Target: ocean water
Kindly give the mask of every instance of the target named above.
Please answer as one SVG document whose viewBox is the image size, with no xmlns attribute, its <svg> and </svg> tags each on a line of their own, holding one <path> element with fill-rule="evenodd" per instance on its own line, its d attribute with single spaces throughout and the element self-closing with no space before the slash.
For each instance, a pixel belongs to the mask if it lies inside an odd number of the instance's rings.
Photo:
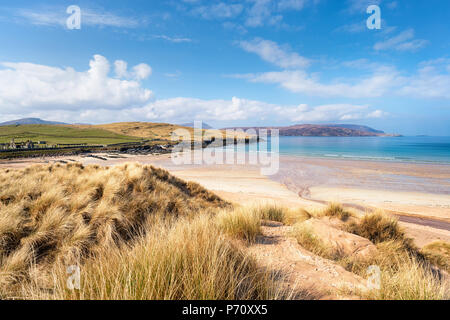
<svg viewBox="0 0 450 320">
<path fill-rule="evenodd" d="M 301 156 L 343 159 L 368 160 L 408 162 L 425 162 L 450 164 L 450 137 L 430 137 L 425 137 L 280 137 L 279 151 L 281 155 Z"/>
</svg>

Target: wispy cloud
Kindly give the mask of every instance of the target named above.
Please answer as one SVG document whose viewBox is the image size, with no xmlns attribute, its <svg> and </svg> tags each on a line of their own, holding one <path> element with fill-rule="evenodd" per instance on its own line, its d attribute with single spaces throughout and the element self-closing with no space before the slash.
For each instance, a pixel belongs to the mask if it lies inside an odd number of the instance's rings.
<svg viewBox="0 0 450 320">
<path fill-rule="evenodd" d="M 382 2 L 382 0 L 347 0 L 347 7 L 346 11 L 352 14 L 366 12 L 366 9 L 371 5 L 380 5 Z"/>
<path fill-rule="evenodd" d="M 241 41 L 239 44 L 245 51 L 257 54 L 259 56 L 264 60 L 278 66 L 282 68 L 302 68 L 306 67 L 310 64 L 309 60 L 301 56 L 297 53 L 291 51 L 288 47 L 282 48 L 275 42 L 269 40 L 265 40 L 260 38 L 256 38 L 251 41 Z"/>
<path fill-rule="evenodd" d="M 361 59 L 339 63 L 343 67 L 364 70 L 366 74 L 351 78 L 340 77 L 326 82 L 320 79 L 320 73 L 309 73 L 304 67 L 312 63 L 308 58 L 302 57 L 296 53 L 281 47 L 276 42 L 260 39 L 256 39 L 250 42 L 240 42 L 241 47 L 246 51 L 256 53 L 263 59 L 285 70 L 259 73 L 230 75 L 230 77 L 241 79 L 257 83 L 270 83 L 277 84 L 291 92 L 323 97 L 364 98 L 382 97 L 388 94 L 393 95 L 423 98 L 450 98 L 450 93 L 448 89 L 450 85 L 450 75 L 446 71 L 448 67 L 444 58 L 433 64 L 440 63 L 443 65 L 439 69 L 429 61 L 414 74 L 407 76 L 392 66 L 372 62 L 366 59 Z M 399 41 L 397 45 L 405 42 Z"/>
<path fill-rule="evenodd" d="M 367 29 L 366 20 L 358 22 L 344 25 L 343 25 L 339 27 L 334 30 L 336 32 L 358 33 L 368 30 Z"/>
<path fill-rule="evenodd" d="M 228 4 L 224 2 L 220 2 L 212 5 L 200 6 L 195 8 L 191 10 L 191 14 L 198 15 L 205 19 L 217 19 L 234 18 L 241 14 L 244 8 L 243 4 Z"/>
<path fill-rule="evenodd" d="M 302 10 L 306 4 L 307 4 L 308 0 L 280 0 L 277 5 L 280 10 Z M 317 0 L 315 1 L 318 2 Z"/>
<path fill-rule="evenodd" d="M 252 28 L 268 26 L 287 27 L 283 22 L 283 15 L 285 11 L 298 11 L 303 9 L 310 4 L 317 4 L 321 0 L 246 0 L 234 1 L 231 3 L 224 1 L 210 1 L 210 4 L 204 5 L 202 1 L 198 0 L 183 0 L 187 5 L 179 6 L 178 4 L 177 8 L 204 19 L 213 20 L 224 20 L 228 22 L 233 21 L 235 26 L 238 19 L 243 26 Z M 242 32 L 242 28 L 234 28 Z M 228 24 L 223 26 L 231 26 Z"/>
<path fill-rule="evenodd" d="M 178 78 L 180 77 L 182 73 L 179 71 L 177 71 L 173 73 L 164 73 L 164 76 L 170 78 Z"/>
<path fill-rule="evenodd" d="M 182 37 L 172 37 L 164 35 L 155 35 L 154 38 L 161 39 L 171 42 L 176 43 L 183 43 L 190 42 L 194 41 L 190 38 Z"/>
<path fill-rule="evenodd" d="M 110 27 L 131 28 L 135 28 L 147 23 L 146 19 L 133 17 L 127 17 L 108 12 L 95 11 L 91 9 L 86 9 L 82 8 L 81 12 L 82 26 Z M 11 14 L 20 20 L 34 25 L 47 26 L 61 26 L 65 27 L 68 16 L 64 7 L 52 7 L 54 8 L 37 9 L 33 10 L 29 9 L 17 9 Z"/>
<path fill-rule="evenodd" d="M 414 29 L 408 29 L 395 36 L 379 42 L 375 43 L 374 49 L 378 51 L 387 50 L 393 49 L 399 51 L 415 51 L 422 48 L 428 44 L 428 40 L 418 39 L 414 39 Z"/>
<path fill-rule="evenodd" d="M 275 25 L 281 22 L 284 17 L 280 14 L 276 14 L 274 4 L 271 0 L 249 0 L 253 5 L 248 9 L 246 18 L 245 25 L 251 27 L 260 27 L 266 25 Z"/>
</svg>

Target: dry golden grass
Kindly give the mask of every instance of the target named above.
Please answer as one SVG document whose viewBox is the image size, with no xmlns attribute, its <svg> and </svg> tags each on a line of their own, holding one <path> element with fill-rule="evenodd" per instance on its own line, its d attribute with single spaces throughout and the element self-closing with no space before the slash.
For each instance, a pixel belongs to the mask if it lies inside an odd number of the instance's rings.
<svg viewBox="0 0 450 320">
<path fill-rule="evenodd" d="M 147 232 L 152 220 L 158 217 L 174 218 L 183 216 L 191 217 L 202 211 L 209 212 L 213 209 L 229 205 L 195 183 L 187 183 L 172 176 L 163 170 L 148 166 L 129 164 L 112 168 L 93 166 L 84 167 L 79 164 L 66 165 L 35 166 L 22 170 L 3 170 L 0 174 L 0 244 L 0 287 L 12 288 L 23 281 L 29 280 L 31 269 L 61 261 L 68 265 L 96 255 L 100 252 L 128 244 Z"/>
<path fill-rule="evenodd" d="M 285 219 L 287 214 L 288 209 L 275 205 L 264 205 L 266 206 L 261 206 L 257 207 L 254 209 L 260 217 L 261 219 L 266 220 L 280 222 L 284 222 Z"/>
<path fill-rule="evenodd" d="M 446 271 L 450 273 L 450 243 L 442 241 L 436 241 L 427 245 L 421 249 L 421 253 L 425 256 L 427 260 L 431 261 L 434 264 Z"/>
<path fill-rule="evenodd" d="M 288 225 L 292 225 L 307 220 L 312 217 L 306 210 L 299 208 L 289 208 L 284 207 L 274 204 L 267 204 L 263 205 L 256 206 L 252 208 L 260 217 L 263 220 L 273 221 L 282 223 Z"/>
<path fill-rule="evenodd" d="M 261 220 L 301 222 L 312 216 L 301 210 L 289 210 L 275 206 L 244 208 L 235 208 L 193 182 L 187 183 L 170 175 L 167 171 L 137 164 L 128 164 L 111 168 L 70 164 L 61 165 L 36 166 L 18 170 L 0 170 L 0 295 L 0 299 L 24 298 L 29 299 L 287 299 L 295 296 L 279 283 L 282 276 L 258 267 L 252 258 L 244 254 L 242 247 L 234 245 L 236 238 L 252 243 L 260 232 Z M 363 261 L 347 257 L 338 257 L 325 246 L 324 241 L 298 223 L 293 226 L 299 242 L 316 254 L 335 260 L 350 270 L 363 276 L 368 265 L 378 264 L 382 271 L 382 290 L 360 293 L 363 297 L 373 299 L 441 299 L 449 297 L 446 285 L 428 262 L 408 241 L 393 219 L 378 213 L 365 217 L 357 223 L 353 220 L 346 223 L 353 232 L 367 237 L 377 243 L 378 254 Z M 70 264 L 81 267 L 81 290 L 67 290 L 67 268 Z M 434 245 L 427 249 L 436 251 L 438 246 Z"/>
<path fill-rule="evenodd" d="M 261 221 L 261 215 L 258 211 L 253 208 L 237 208 L 233 210 L 224 210 L 218 213 L 216 220 L 218 225 L 221 230 L 230 236 L 236 238 L 244 240 L 250 243 L 254 242 L 256 238 L 260 233 Z"/>
<path fill-rule="evenodd" d="M 0 182 L 3 187 L 0 193 L 0 299 L 24 298 L 29 299 L 288 299 L 293 295 L 278 285 L 280 276 L 260 268 L 231 241 L 230 235 L 250 240 L 259 232 L 260 214 L 251 208 L 252 216 L 247 209 L 238 209 L 234 212 L 229 204 L 196 184 L 183 182 L 160 169 L 136 164 L 128 164 L 112 168 L 73 164 L 69 165 L 34 166 L 23 170 L 0 170 Z M 73 265 L 81 267 L 81 290 L 69 290 L 66 285 L 67 267 Z"/>
<path fill-rule="evenodd" d="M 309 212 L 303 209 L 299 208 L 295 209 L 291 208 L 290 210 L 286 210 L 283 221 L 284 224 L 292 226 L 298 223 L 304 222 L 305 221 L 311 218 L 312 216 Z"/>
<path fill-rule="evenodd" d="M 442 271 L 437 270 L 432 265 L 439 265 L 427 256 L 421 253 L 410 238 L 406 237 L 405 233 L 399 225 L 396 219 L 380 211 L 376 211 L 365 215 L 360 221 L 349 223 L 347 227 L 348 231 L 367 238 L 377 245 L 378 252 L 374 255 L 363 260 L 350 257 L 346 257 L 338 262 L 351 271 L 364 276 L 369 265 L 377 265 L 381 271 L 381 289 L 364 293 L 363 296 L 370 299 L 423 300 L 448 299 L 450 296 L 448 279 L 443 276 Z"/>
<path fill-rule="evenodd" d="M 121 123 L 116 123 L 97 125 L 71 125 L 69 126 L 84 129 L 103 129 L 118 134 L 129 136 L 155 140 L 170 141 L 174 132 L 179 129 L 187 130 L 193 139 L 197 140 L 194 134 L 194 128 L 166 123 L 135 122 L 134 122 L 119 122 Z M 202 130 L 205 139 L 212 138 L 208 136 L 204 133 L 212 134 L 212 137 L 221 137 L 225 138 L 225 130 L 220 130 L 210 129 L 207 131 Z M 233 136 L 233 138 L 242 139 L 248 139 L 250 136 L 243 133 L 236 132 Z"/>
<path fill-rule="evenodd" d="M 398 240 L 408 242 L 405 238 L 405 234 L 398 224 L 398 220 L 393 217 L 387 215 L 381 211 L 377 211 L 375 212 L 366 214 L 359 222 L 349 224 L 348 231 L 371 240 L 375 244 L 377 243 L 394 240 L 394 241 Z"/>
<path fill-rule="evenodd" d="M 73 291 L 66 289 L 66 281 L 65 264 L 55 264 L 46 283 L 51 283 L 51 290 L 42 290 L 42 285 L 37 280 L 21 288 L 21 296 L 31 299 L 100 299 L 104 300 L 179 299 L 288 299 L 290 294 L 277 288 L 274 275 L 259 270 L 253 261 L 232 245 L 215 225 L 214 218 L 209 215 L 201 214 L 193 219 L 181 218 L 172 224 L 163 220 L 155 221 L 150 232 L 132 247 L 115 248 L 101 253 L 96 259 L 90 259 L 81 267 L 81 289 Z"/>
<path fill-rule="evenodd" d="M 332 260 L 339 260 L 342 256 L 340 252 L 334 249 L 329 246 L 318 236 L 317 236 L 312 228 L 302 223 L 298 223 L 293 226 L 293 235 L 297 240 L 298 243 L 307 250 L 311 252 L 316 255 Z"/>
<path fill-rule="evenodd" d="M 340 205 L 336 203 L 332 203 L 322 212 L 321 216 L 325 216 L 337 218 L 343 221 L 347 221 L 352 215 L 348 210 L 346 210 Z"/>
<path fill-rule="evenodd" d="M 133 122 L 123 122 L 119 123 L 115 123 L 99 125 L 75 125 L 75 127 L 82 128 L 96 128 L 110 131 L 115 133 L 120 134 L 137 137 L 148 139 L 170 140 L 172 133 L 176 130 L 181 128 L 189 131 L 191 135 L 193 135 L 194 129 L 166 123 Z"/>
<path fill-rule="evenodd" d="M 349 221 L 345 227 L 349 231 L 366 238 L 375 243 L 377 247 L 377 252 L 371 256 L 366 257 L 344 256 L 340 252 L 334 251 L 308 227 L 301 223 L 294 226 L 294 235 L 300 244 L 306 249 L 319 256 L 335 261 L 347 270 L 366 278 L 368 267 L 374 265 L 381 269 L 381 288 L 376 290 L 353 292 L 366 299 L 423 300 L 450 299 L 448 279 L 438 270 L 432 267 L 433 260 L 421 254 L 399 226 L 396 219 L 379 211 L 368 214 L 356 221 Z M 326 209 L 318 216 L 343 217 L 340 209 L 335 206 Z M 439 248 L 440 253 L 439 257 L 443 260 L 442 244 L 436 244 L 435 248 Z M 429 252 L 433 249 L 428 248 Z"/>
</svg>

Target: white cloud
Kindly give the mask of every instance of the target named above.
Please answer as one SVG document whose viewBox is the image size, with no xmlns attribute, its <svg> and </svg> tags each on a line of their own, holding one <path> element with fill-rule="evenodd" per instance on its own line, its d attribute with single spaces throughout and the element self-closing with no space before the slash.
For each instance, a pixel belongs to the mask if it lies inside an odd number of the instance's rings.
<svg viewBox="0 0 450 320">
<path fill-rule="evenodd" d="M 143 80 L 149 77 L 152 73 L 152 69 L 149 65 L 142 63 L 137 65 L 132 68 L 132 73 L 135 79 L 136 78 L 138 80 Z"/>
<path fill-rule="evenodd" d="M 414 29 L 409 29 L 402 32 L 396 36 L 386 39 L 386 40 L 375 43 L 374 48 L 377 51 L 393 49 L 399 51 L 415 51 L 427 45 L 428 41 L 420 39 L 414 39 Z"/>
<path fill-rule="evenodd" d="M 279 14 L 273 14 L 274 10 L 275 10 L 273 0 L 249 0 L 253 5 L 248 9 L 247 16 L 245 23 L 246 26 L 251 27 L 261 27 L 265 25 L 270 25 L 268 26 L 276 25 L 282 21 L 283 16 Z"/>
<path fill-rule="evenodd" d="M 288 48 L 282 48 L 276 43 L 272 41 L 259 38 L 257 38 L 252 41 L 241 41 L 240 45 L 245 51 L 257 54 L 259 56 L 264 60 L 271 63 L 283 68 L 302 68 L 306 67 L 310 64 L 309 60 L 292 51 Z"/>
<path fill-rule="evenodd" d="M 268 40 L 256 39 L 250 42 L 243 41 L 239 44 L 246 51 L 256 53 L 264 60 L 284 69 L 279 71 L 251 74 L 236 74 L 231 77 L 259 83 L 270 83 L 277 84 L 292 92 L 324 97 L 367 98 L 381 97 L 388 94 L 424 98 L 449 98 L 450 76 L 446 72 L 449 67 L 448 59 L 440 59 L 430 62 L 421 63 L 425 66 L 415 74 L 405 75 L 394 67 L 372 62 L 366 59 L 362 59 L 341 62 L 341 66 L 365 70 L 367 74 L 352 78 L 335 78 L 325 83 L 321 81 L 319 73 L 310 73 L 303 69 L 312 61 L 307 58 L 300 56 L 296 53 L 289 50 L 280 48 L 278 44 Z M 440 63 L 440 69 L 432 65 Z M 394 41 L 397 45 L 402 42 Z"/>
<path fill-rule="evenodd" d="M 352 14 L 362 13 L 363 12 L 365 13 L 369 5 L 380 5 L 382 2 L 382 0 L 348 0 L 348 6 L 347 11 Z"/>
<path fill-rule="evenodd" d="M 170 42 L 177 43 L 183 43 L 192 42 L 192 39 L 184 37 L 171 37 L 164 35 L 156 35 L 155 38 L 162 39 Z"/>
<path fill-rule="evenodd" d="M 302 10 L 307 2 L 307 0 L 280 0 L 278 3 L 278 8 L 281 10 L 291 10 L 289 9 L 296 10 Z"/>
<path fill-rule="evenodd" d="M 118 60 L 114 62 L 115 69 L 115 73 L 117 78 L 132 78 L 136 80 L 143 80 L 149 77 L 152 73 L 152 69 L 149 65 L 142 63 L 137 65 L 133 67 L 131 72 L 127 71 L 128 66 L 127 62 L 126 62 L 122 60 Z"/>
<path fill-rule="evenodd" d="M 303 93 L 311 95 L 327 97 L 342 97 L 351 98 L 378 97 L 388 92 L 390 85 L 396 78 L 396 74 L 390 72 L 378 73 L 366 78 L 345 82 L 341 79 L 326 84 L 321 82 L 317 75 L 310 75 L 304 71 L 300 70 L 287 71 L 278 72 L 270 72 L 253 75 L 247 75 L 248 79 L 253 82 L 272 83 L 278 84 L 289 91 L 297 93 Z"/>
<path fill-rule="evenodd" d="M 107 108 L 118 109 L 126 107 L 141 106 L 147 103 L 153 95 L 151 91 L 142 87 L 139 81 L 118 79 L 109 77 L 110 65 L 107 59 L 100 55 L 95 55 L 89 64 L 89 70 L 80 72 L 70 68 L 65 69 L 29 63 L 18 63 L 4 62 L 0 63 L 0 101 L 0 105 L 2 109 L 2 113 L 19 109 L 31 111 L 38 108 L 49 109 L 76 110 L 86 108 Z M 151 69 L 148 65 L 140 64 L 133 68 L 131 74 L 136 80 L 143 80 L 151 74 Z M 123 61 L 115 61 L 116 76 L 122 77 L 129 74 L 126 70 L 127 64 Z"/>
<path fill-rule="evenodd" d="M 387 116 L 388 113 L 385 112 L 381 110 L 376 110 L 372 112 L 367 115 L 367 118 L 381 118 L 385 116 Z"/>
<path fill-rule="evenodd" d="M 127 62 L 126 62 L 122 60 L 118 60 L 114 62 L 116 76 L 119 78 L 123 78 L 128 77 L 128 72 L 127 70 L 128 66 Z"/>
<path fill-rule="evenodd" d="M 204 6 L 200 6 L 195 8 L 191 11 L 193 14 L 198 15 L 205 19 L 217 19 L 234 18 L 242 13 L 244 8 L 242 4 L 228 4 L 224 2 L 220 2 L 212 5 Z"/>
<path fill-rule="evenodd" d="M 305 123 L 326 122 L 365 119 L 375 115 L 383 116 L 387 114 L 371 110 L 367 105 L 336 104 L 313 106 L 302 104 L 297 106 L 269 104 L 264 102 L 233 97 L 229 100 L 205 100 L 193 98 L 179 97 L 154 101 L 142 107 L 119 109 L 106 109 L 108 108 L 73 110 L 37 110 L 31 113 L 10 113 L 0 119 L 5 121 L 29 116 L 72 123 L 89 123 L 127 121 L 140 121 L 182 123 L 191 122 L 195 120 L 220 122 L 239 121 L 244 121 L 248 123 L 265 121 L 270 118 L 272 123 L 275 121 L 289 123 L 301 122 Z"/>
<path fill-rule="evenodd" d="M 287 27 L 283 20 L 283 15 L 285 11 L 298 11 L 303 9 L 307 4 L 311 3 L 316 4 L 321 0 L 236 0 L 231 3 L 224 1 L 208 1 L 209 5 L 205 5 L 199 0 L 183 0 L 183 2 L 188 4 L 192 7 L 188 7 L 181 5 L 176 5 L 178 9 L 203 18 L 209 20 L 227 20 L 227 23 L 234 19 L 234 24 L 224 24 L 225 27 L 233 27 L 242 34 L 243 29 L 242 25 L 253 28 L 266 26 Z"/>
<path fill-rule="evenodd" d="M 368 114 L 367 113 L 368 106 L 366 105 L 336 104 L 322 105 L 314 107 L 310 107 L 305 104 L 304 104 L 291 108 L 284 108 L 278 107 L 276 110 L 281 116 L 294 122 L 318 122 L 329 121 L 352 120 L 367 118 Z"/>
<path fill-rule="evenodd" d="M 77 71 L 72 68 L 60 68 L 28 63 L 16 63 L 6 62 L 0 63 L 0 110 L 2 121 L 22 117 L 36 117 L 73 123 L 90 123 L 123 121 L 190 122 L 194 120 L 215 121 L 262 121 L 266 119 L 289 122 L 296 121 L 331 121 L 345 119 L 367 118 L 372 111 L 368 107 L 345 104 L 310 107 L 304 104 L 298 106 L 269 104 L 265 102 L 234 97 L 229 100 L 218 99 L 214 100 L 204 100 L 195 98 L 179 97 L 151 101 L 152 92 L 142 86 L 138 80 L 123 80 L 131 76 L 141 80 L 151 75 L 151 68 L 145 64 L 134 66 L 129 72 L 127 61 L 119 60 L 114 62 L 115 78 L 110 77 L 110 63 L 104 56 L 96 55 L 90 62 L 88 71 Z"/>
<path fill-rule="evenodd" d="M 417 74 L 409 79 L 408 83 L 399 89 L 400 94 L 407 96 L 430 98 L 445 98 L 450 99 L 450 74 L 442 72 L 443 71 L 441 67 L 430 64 L 425 66 L 419 70 Z"/>
<path fill-rule="evenodd" d="M 416 73 L 408 76 L 404 76 L 394 68 L 386 67 L 377 69 L 373 69 L 371 74 L 353 79 L 345 79 L 341 78 L 332 80 L 327 83 L 322 82 L 317 74 L 310 74 L 301 70 L 288 70 L 277 72 L 270 72 L 255 74 L 234 75 L 235 78 L 247 79 L 248 81 L 260 83 L 272 83 L 277 84 L 291 92 L 323 97 L 366 98 L 372 98 L 390 95 L 403 96 L 418 98 L 437 98 L 450 99 L 450 75 L 441 69 L 437 69 L 433 67 L 426 67 L 421 69 Z"/>
<path fill-rule="evenodd" d="M 288 122 L 309 122 L 332 121 L 356 119 L 362 119 L 373 117 L 374 112 L 378 112 L 380 117 L 386 115 L 380 111 L 371 111 L 367 105 L 335 104 L 311 107 L 305 104 L 301 104 L 297 106 L 271 104 L 259 101 L 238 98 L 234 97 L 230 100 L 205 100 L 179 97 L 175 98 L 155 101 L 143 108 L 132 110 L 137 114 L 145 116 L 145 119 L 149 121 L 162 121 L 189 122 L 194 120 L 211 121 L 237 121 L 241 120 L 254 121 L 260 121 L 265 119 L 269 119 Z"/>
</svg>

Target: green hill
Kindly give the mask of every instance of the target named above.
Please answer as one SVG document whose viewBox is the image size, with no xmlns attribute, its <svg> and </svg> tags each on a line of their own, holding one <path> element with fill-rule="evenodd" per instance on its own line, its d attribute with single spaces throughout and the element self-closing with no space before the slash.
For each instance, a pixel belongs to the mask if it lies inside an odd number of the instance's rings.
<svg viewBox="0 0 450 320">
<path fill-rule="evenodd" d="M 15 125 L 13 126 L 0 126 L 0 143 L 9 143 L 14 138 L 16 142 L 23 142 L 28 140 L 37 141 L 46 141 L 47 144 L 74 144 L 105 145 L 121 143 L 137 142 L 142 141 L 142 138 L 129 136 L 112 132 L 107 130 L 89 127 L 90 128 L 81 128 L 58 125 Z"/>
</svg>

